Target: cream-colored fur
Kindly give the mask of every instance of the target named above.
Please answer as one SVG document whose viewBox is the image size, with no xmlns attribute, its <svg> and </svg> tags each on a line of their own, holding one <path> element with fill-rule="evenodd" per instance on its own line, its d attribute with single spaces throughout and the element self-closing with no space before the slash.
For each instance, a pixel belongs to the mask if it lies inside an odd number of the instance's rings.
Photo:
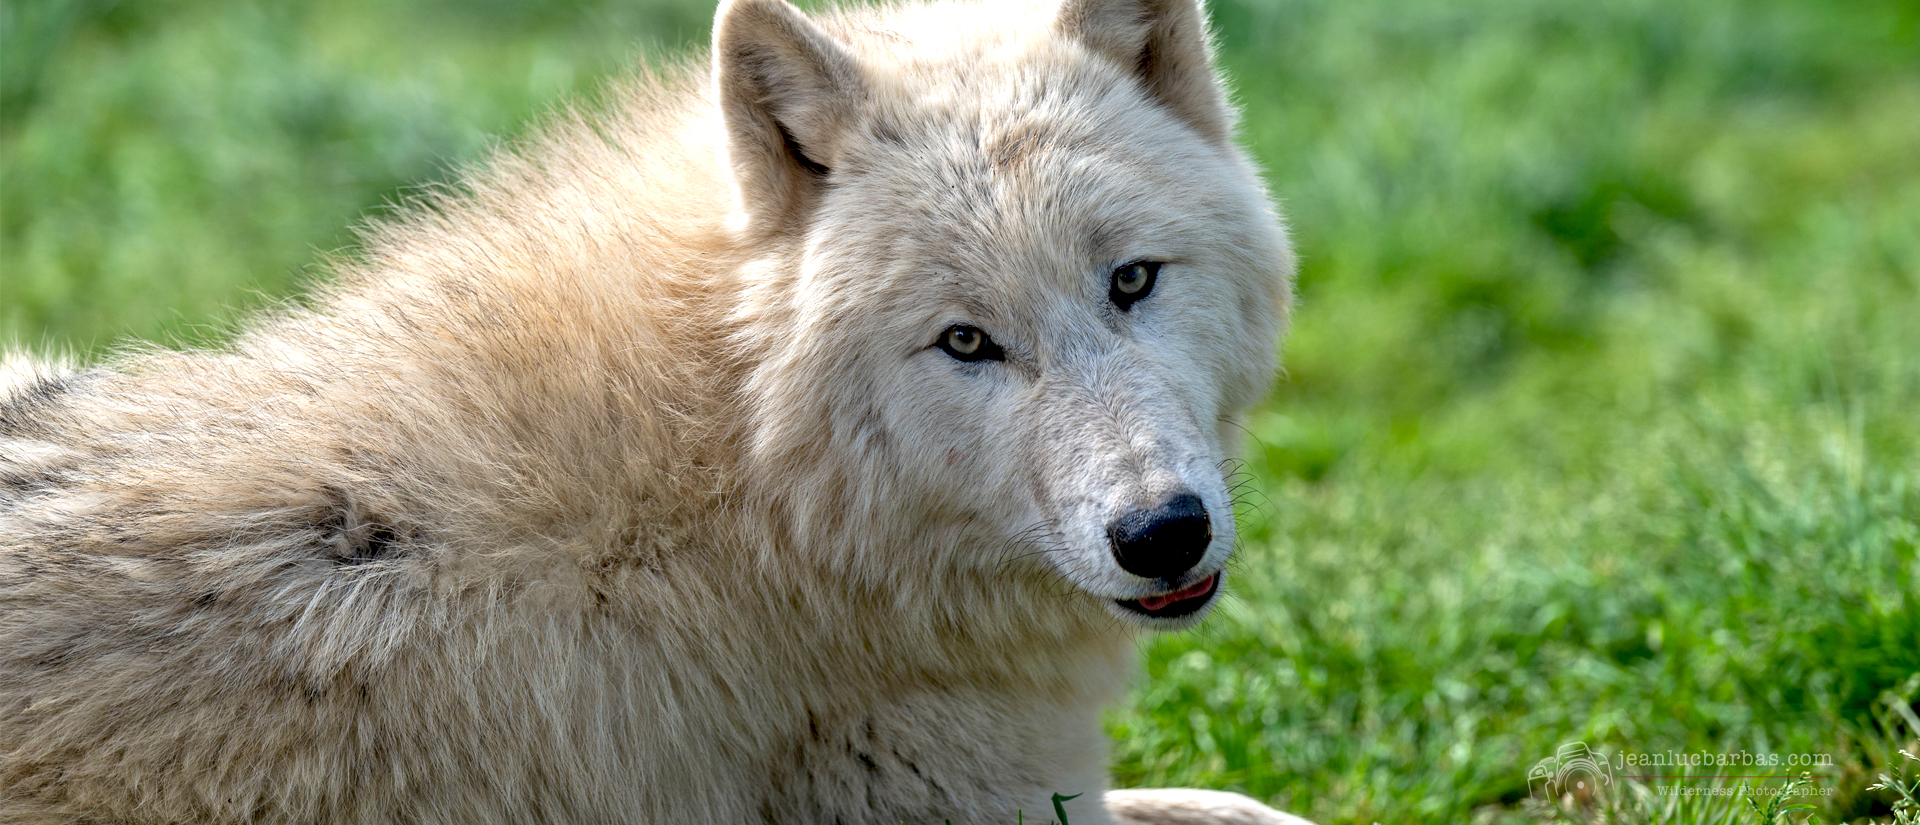
<svg viewBox="0 0 1920 825">
<path fill-rule="evenodd" d="M 779 0 L 737 0 L 720 9 L 712 62 L 623 87 L 606 113 L 562 118 L 528 148 L 491 159 L 449 194 L 374 228 L 331 287 L 212 352 L 137 352 L 81 371 L 14 357 L 0 367 L 0 822 L 845 823 L 1045 821 L 1059 792 L 1074 824 L 1293 822 L 1239 795 L 1104 790 L 1100 710 L 1124 690 L 1140 628 L 1187 626 L 1120 606 L 1172 588 L 1118 567 L 1105 528 L 1119 512 L 1184 486 L 1204 501 L 1216 536 L 1192 576 L 1221 571 L 1232 546 L 1231 503 L 1221 475 L 1233 419 L 1268 387 L 1289 291 L 1292 252 L 1232 131 L 1194 0 L 1069 0 L 1063 8 L 910 6 L 809 19 Z M 1151 296 L 1125 312 L 1108 300 L 1110 272 L 1134 260 L 1165 262 Z M 1006 350 L 1004 360 L 963 363 L 936 345 L 953 325 L 976 326 Z"/>
</svg>

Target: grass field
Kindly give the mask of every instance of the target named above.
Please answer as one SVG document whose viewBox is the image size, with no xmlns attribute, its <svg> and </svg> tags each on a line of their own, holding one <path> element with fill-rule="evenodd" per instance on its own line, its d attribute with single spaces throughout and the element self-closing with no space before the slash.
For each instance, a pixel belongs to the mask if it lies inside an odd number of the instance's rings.
<svg viewBox="0 0 1920 825">
<path fill-rule="evenodd" d="M 1291 217 L 1304 261 L 1286 378 L 1248 426 L 1245 545 L 1229 603 L 1202 630 L 1145 643 L 1147 678 L 1110 721 L 1121 782 L 1237 788 L 1327 823 L 1769 822 L 1739 791 L 1810 774 L 1789 821 L 1892 821 L 1894 794 L 1867 787 L 1920 745 L 1920 6 L 1904 0 L 1455 0 L 1220 0 L 1213 13 L 1246 115 L 1242 130 Z M 350 245 L 352 224 L 416 184 L 440 179 L 559 100 L 581 96 L 630 63 L 703 41 L 711 9 L 705 2 L 144 2 L 0 0 L 0 341 L 94 357 L 124 336 L 168 342 L 216 341 L 235 319 L 318 276 L 318 253 Z M 1530 795 L 1529 768 L 1575 741 L 1606 757 L 1613 781 L 1598 803 L 1564 809 Z M 1731 758 L 1733 765 L 1636 765 L 1675 754 Z"/>
</svg>

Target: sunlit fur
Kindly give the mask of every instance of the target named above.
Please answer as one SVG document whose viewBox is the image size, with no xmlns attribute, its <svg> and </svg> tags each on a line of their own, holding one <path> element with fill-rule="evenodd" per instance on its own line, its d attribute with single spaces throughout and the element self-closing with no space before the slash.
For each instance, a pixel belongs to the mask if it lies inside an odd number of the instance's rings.
<svg viewBox="0 0 1920 825">
<path fill-rule="evenodd" d="M 1204 499 L 1217 537 L 1194 576 L 1223 569 L 1234 540 L 1222 470 L 1234 416 L 1261 397 L 1273 375 L 1293 263 L 1283 231 L 1239 149 L 1193 0 L 1070 0 L 1064 8 L 899 7 L 808 19 L 778 0 L 741 0 L 720 9 L 713 60 L 620 86 L 599 112 L 568 116 L 370 231 L 327 288 L 210 352 L 139 351 L 83 371 L 12 356 L 0 370 L 0 819 L 9 822 L 980 822 L 1044 821 L 1061 792 L 1073 822 L 1291 822 L 1242 796 L 1178 791 L 1102 794 L 1105 753 L 1097 714 L 1124 690 L 1139 628 L 1191 623 L 1134 618 L 1115 603 L 1170 590 L 1117 567 L 1104 528 L 1117 515 L 1184 486 Z M 1152 295 L 1123 313 L 1106 301 L 1111 270 L 1141 258 L 1165 262 Z M 1006 360 L 962 364 L 934 345 L 957 322 L 979 327 L 1006 349 Z"/>
</svg>

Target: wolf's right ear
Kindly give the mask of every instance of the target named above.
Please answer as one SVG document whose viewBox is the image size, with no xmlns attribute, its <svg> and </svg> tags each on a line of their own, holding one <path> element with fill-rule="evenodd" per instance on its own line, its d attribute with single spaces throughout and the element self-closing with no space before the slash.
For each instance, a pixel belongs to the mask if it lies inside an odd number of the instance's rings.
<svg viewBox="0 0 1920 825">
<path fill-rule="evenodd" d="M 784 0 L 727 0 L 718 11 L 714 32 L 713 77 L 727 133 L 726 155 L 733 170 L 738 205 L 754 229 L 773 229 L 801 215 L 839 159 L 840 139 L 867 87 L 856 58 L 844 46 Z"/>
</svg>

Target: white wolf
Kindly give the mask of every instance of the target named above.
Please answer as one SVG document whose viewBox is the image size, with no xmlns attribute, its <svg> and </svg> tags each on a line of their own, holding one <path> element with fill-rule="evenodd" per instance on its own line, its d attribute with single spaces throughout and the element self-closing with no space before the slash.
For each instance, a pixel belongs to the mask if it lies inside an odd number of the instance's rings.
<svg viewBox="0 0 1920 825">
<path fill-rule="evenodd" d="M 1236 534 L 1222 472 L 1234 415 L 1260 399 L 1272 376 L 1294 267 L 1287 239 L 1233 133 L 1196 0 L 1067 0 L 1062 8 L 902 7 L 808 19 L 780 0 L 736 0 L 720 10 L 711 63 L 628 86 L 605 114 L 564 118 L 528 148 L 493 159 L 451 194 L 377 227 L 312 307 L 265 319 L 220 351 L 133 354 L 84 372 L 14 358 L 0 374 L 0 819 L 10 822 L 775 823 L 1013 822 L 1049 818 L 1058 792 L 1073 823 L 1296 822 L 1239 795 L 1193 791 L 1105 791 L 1099 711 L 1124 689 L 1138 631 L 1190 627 L 1216 599 Z"/>
</svg>

